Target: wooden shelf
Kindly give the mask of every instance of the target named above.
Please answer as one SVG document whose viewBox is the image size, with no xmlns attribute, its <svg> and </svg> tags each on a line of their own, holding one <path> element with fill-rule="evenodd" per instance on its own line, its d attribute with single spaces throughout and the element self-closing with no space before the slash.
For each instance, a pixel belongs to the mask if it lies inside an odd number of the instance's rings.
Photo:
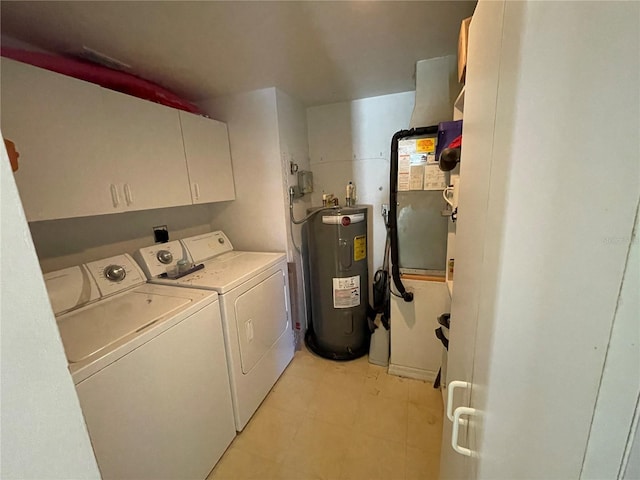
<svg viewBox="0 0 640 480">
<path fill-rule="evenodd" d="M 445 282 L 445 277 L 437 275 L 428 275 L 412 274 L 402 273 L 400 278 L 411 280 L 425 281 L 438 282 Z"/>
</svg>

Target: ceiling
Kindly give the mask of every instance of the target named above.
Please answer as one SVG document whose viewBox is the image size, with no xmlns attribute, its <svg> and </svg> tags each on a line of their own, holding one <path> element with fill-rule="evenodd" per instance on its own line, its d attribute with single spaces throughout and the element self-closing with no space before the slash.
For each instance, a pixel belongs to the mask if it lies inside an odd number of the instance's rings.
<svg viewBox="0 0 640 480">
<path fill-rule="evenodd" d="M 472 14 L 476 1 L 432 1 L 292 1 L 286 2 L 256 1 L 179 1 L 169 2 L 147 1 L 63 1 L 57 2 L 5 1 L 1 2 L 1 30 L 5 44 L 15 39 L 45 50 L 67 55 L 77 53 L 86 47 L 130 65 L 130 72 L 157 83 L 192 101 L 262 88 L 276 86 L 308 106 L 344 101 L 411 90 L 415 88 L 415 61 L 456 53 L 460 21 Z"/>
</svg>

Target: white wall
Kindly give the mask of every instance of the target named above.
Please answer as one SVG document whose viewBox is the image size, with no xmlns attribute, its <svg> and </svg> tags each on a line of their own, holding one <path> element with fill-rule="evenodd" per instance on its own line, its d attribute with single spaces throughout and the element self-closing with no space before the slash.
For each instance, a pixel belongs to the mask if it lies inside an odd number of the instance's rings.
<svg viewBox="0 0 640 480">
<path fill-rule="evenodd" d="M 345 205 L 345 187 L 349 181 L 354 181 L 357 191 L 357 203 L 372 205 L 373 239 L 369 239 L 373 258 L 372 265 L 375 270 L 382 265 L 383 252 L 386 233 L 383 220 L 380 214 L 382 204 L 389 204 L 389 163 L 391 138 L 396 131 L 408 128 L 414 105 L 414 91 L 395 94 L 308 108 L 307 117 L 311 166 L 314 177 L 314 192 L 311 199 L 314 206 L 322 206 L 322 193 L 332 193 L 339 198 L 341 204 Z"/>
<path fill-rule="evenodd" d="M 167 225 L 170 239 L 174 240 L 211 231 L 211 206 L 207 204 L 96 216 L 36 222 L 29 223 L 30 229 L 43 273 L 124 253 L 133 253 L 140 248 L 154 245 L 153 226 Z"/>
<path fill-rule="evenodd" d="M 71 377 L 67 369 L 67 362 L 49 302 L 4 146 L 0 150 L 1 195 L 0 199 L 1 217 L 0 309 L 1 365 L 1 417 L 2 421 L 0 475 L 4 479 L 78 478 L 84 479 L 100 477 Z"/>
<path fill-rule="evenodd" d="M 266 251 L 286 251 L 288 245 L 286 220 L 289 214 L 285 210 L 285 189 L 283 185 L 282 160 L 280 153 L 276 96 L 275 87 L 213 99 L 201 102 L 200 107 L 212 117 L 227 123 L 228 127 L 236 193 L 236 201 L 211 204 L 213 229 L 222 229 L 229 237 L 235 248 L 241 250 Z"/>
<path fill-rule="evenodd" d="M 308 133 L 306 111 L 305 106 L 281 90 L 276 90 L 279 143 L 282 161 L 283 183 L 283 190 L 286 201 L 287 219 L 289 218 L 288 211 L 288 188 L 297 184 L 297 174 L 291 174 L 289 162 L 295 162 L 300 170 L 310 171 Z M 306 214 L 306 209 L 311 206 L 311 195 L 307 194 L 301 198 L 294 200 L 294 215 L 297 220 Z M 294 226 L 293 231 L 296 245 L 300 247 L 300 227 Z M 289 249 L 290 256 L 295 251 L 288 233 Z M 289 221 L 287 221 L 287 232 L 291 230 Z"/>
<path fill-rule="evenodd" d="M 304 297 L 302 261 L 301 256 L 295 248 L 301 248 L 301 227 L 293 225 L 289 222 L 288 188 L 297 184 L 297 174 L 291 174 L 290 162 L 297 164 L 299 171 L 309 171 L 310 168 L 306 113 L 305 107 L 295 99 L 280 90 L 276 90 L 276 94 L 279 140 L 282 164 L 283 188 L 285 199 L 285 203 L 288 250 L 288 256 L 296 265 L 295 285 L 290 277 L 290 287 L 292 292 L 293 320 L 301 333 L 306 332 L 307 318 Z M 293 210 L 294 218 L 299 219 L 305 215 L 307 210 L 311 205 L 311 195 L 307 194 L 293 202 Z"/>
</svg>

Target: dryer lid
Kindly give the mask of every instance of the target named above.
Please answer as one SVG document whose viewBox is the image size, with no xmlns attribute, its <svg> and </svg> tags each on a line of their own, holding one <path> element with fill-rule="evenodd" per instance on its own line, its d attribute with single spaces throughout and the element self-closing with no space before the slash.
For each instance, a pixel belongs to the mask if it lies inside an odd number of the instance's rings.
<svg viewBox="0 0 640 480">
<path fill-rule="evenodd" d="M 214 290 L 221 294 L 225 293 L 250 280 L 258 274 L 287 259 L 284 253 L 256 252 L 243 252 L 233 251 L 219 256 L 204 263 L 204 269 L 176 280 L 171 284 L 194 288 L 200 288 Z"/>
</svg>

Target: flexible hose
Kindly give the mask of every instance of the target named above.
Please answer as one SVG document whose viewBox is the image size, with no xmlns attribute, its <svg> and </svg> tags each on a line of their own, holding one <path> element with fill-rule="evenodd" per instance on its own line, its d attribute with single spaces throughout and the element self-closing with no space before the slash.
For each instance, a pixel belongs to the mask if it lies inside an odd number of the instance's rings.
<svg viewBox="0 0 640 480">
<path fill-rule="evenodd" d="M 291 200 L 290 202 L 290 219 L 293 224 L 298 225 L 302 224 L 309 220 L 312 217 L 318 213 L 329 210 L 336 210 L 342 208 L 339 206 L 323 207 L 318 209 L 311 212 L 301 220 L 296 220 L 293 215 L 293 205 Z"/>
<path fill-rule="evenodd" d="M 400 275 L 398 244 L 397 207 L 398 150 L 398 143 L 400 139 L 415 136 L 438 133 L 438 126 L 430 126 L 428 127 L 420 127 L 407 130 L 400 130 L 393 135 L 391 144 L 390 161 L 390 181 L 389 232 L 391 243 L 391 258 L 392 266 L 391 270 L 393 281 L 405 302 L 411 302 L 413 299 L 413 293 L 407 291 L 402 282 Z"/>
<path fill-rule="evenodd" d="M 290 188 L 289 193 L 289 212 L 290 222 L 294 225 L 299 225 L 303 224 L 307 221 L 313 216 L 323 211 L 339 209 L 339 206 L 323 207 L 318 209 L 311 212 L 301 220 L 295 220 L 293 212 L 293 192 Z M 297 252 L 301 255 L 301 249 L 296 244 L 293 232 L 293 228 L 290 228 L 290 234 L 293 246 Z"/>
</svg>

